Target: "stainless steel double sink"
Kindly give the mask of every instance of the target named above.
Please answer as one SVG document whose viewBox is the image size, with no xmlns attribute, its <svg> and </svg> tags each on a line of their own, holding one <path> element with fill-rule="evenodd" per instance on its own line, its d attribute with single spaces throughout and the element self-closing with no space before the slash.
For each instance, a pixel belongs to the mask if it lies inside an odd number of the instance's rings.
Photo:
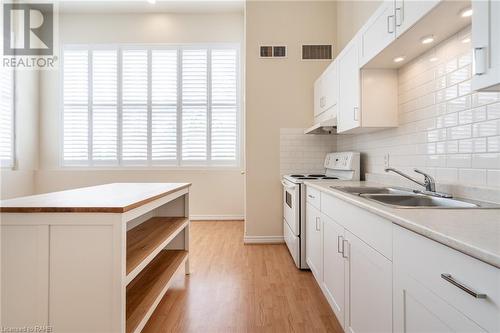
<svg viewBox="0 0 500 333">
<path fill-rule="evenodd" d="M 457 209 L 490 208 L 495 208 L 499 209 L 500 205 L 491 203 L 465 199 L 451 198 L 445 198 L 423 193 L 409 189 L 393 187 L 365 187 L 361 186 L 357 187 L 343 186 L 329 186 L 332 188 L 347 193 L 358 196 L 389 206 L 397 208 L 440 208 Z"/>
</svg>

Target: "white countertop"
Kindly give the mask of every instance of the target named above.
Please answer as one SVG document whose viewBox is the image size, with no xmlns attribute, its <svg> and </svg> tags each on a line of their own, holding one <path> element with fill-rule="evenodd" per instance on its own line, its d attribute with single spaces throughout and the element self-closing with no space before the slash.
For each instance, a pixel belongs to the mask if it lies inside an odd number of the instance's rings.
<svg viewBox="0 0 500 333">
<path fill-rule="evenodd" d="M 333 189 L 329 186 L 388 186 L 379 183 L 360 181 L 334 181 L 328 182 L 321 182 L 307 181 L 305 184 L 343 200 L 387 219 L 398 225 L 408 229 L 457 250 L 496 267 L 500 269 L 500 209 L 422 209 L 394 208 L 377 203 L 356 195 L 350 194 Z"/>
</svg>

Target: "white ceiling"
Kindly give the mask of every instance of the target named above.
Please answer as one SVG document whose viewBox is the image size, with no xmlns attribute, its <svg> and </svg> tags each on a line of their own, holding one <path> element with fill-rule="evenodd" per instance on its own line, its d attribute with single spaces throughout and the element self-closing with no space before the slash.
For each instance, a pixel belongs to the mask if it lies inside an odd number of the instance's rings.
<svg viewBox="0 0 500 333">
<path fill-rule="evenodd" d="M 173 13 L 228 13 L 235 12 L 242 13 L 244 10 L 244 0 L 221 0 L 217 1 L 207 0 L 182 0 L 178 1 L 162 0 L 156 0 L 156 4 L 151 4 L 144 0 L 108 0 L 104 1 L 86 0 L 63 0 L 59 2 L 59 12 L 75 14 L 100 13 L 104 14 L 113 13 L 158 13 L 162 12 Z"/>
</svg>

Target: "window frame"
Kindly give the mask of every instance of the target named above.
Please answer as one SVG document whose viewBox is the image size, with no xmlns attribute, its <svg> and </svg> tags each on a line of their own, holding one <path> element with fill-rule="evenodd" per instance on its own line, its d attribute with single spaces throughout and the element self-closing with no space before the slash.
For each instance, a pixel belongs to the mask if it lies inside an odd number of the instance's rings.
<svg viewBox="0 0 500 333">
<path fill-rule="evenodd" d="M 133 170 L 156 169 L 161 170 L 165 169 L 172 170 L 195 170 L 240 169 L 243 162 L 243 131 L 242 84 L 241 43 L 205 43 L 171 44 L 166 43 L 154 44 L 132 43 L 113 43 L 101 44 L 83 43 L 81 44 L 65 44 L 61 47 L 60 56 L 61 61 L 59 79 L 59 167 L 66 169 L 86 170 L 90 169 L 99 170 L 115 170 L 120 169 Z M 91 51 L 108 50 L 117 50 L 117 56 L 117 150 L 117 161 L 96 161 L 91 159 L 92 154 L 90 142 L 87 160 L 73 161 L 64 161 L 64 54 L 65 50 L 87 50 L 91 59 Z M 148 122 L 148 159 L 144 161 L 123 161 L 122 156 L 122 121 L 123 103 L 122 94 L 123 90 L 122 83 L 123 70 L 122 63 L 122 54 L 124 50 L 146 50 L 148 54 L 148 98 L 147 102 L 148 118 L 152 116 L 151 79 L 151 56 L 153 50 L 177 50 L 177 91 L 176 116 L 177 122 L 176 159 L 169 161 L 152 161 L 151 146 L 151 122 Z M 211 143 L 211 131 L 212 125 L 211 118 L 211 96 L 207 96 L 207 160 L 197 161 L 182 160 L 182 94 L 180 89 L 182 85 L 182 51 L 187 49 L 207 49 L 207 94 L 211 94 L 211 69 L 210 58 L 212 49 L 230 49 L 236 51 L 236 143 L 235 159 L 230 161 L 214 161 L 210 159 Z M 89 140 L 92 134 L 91 117 L 91 106 L 89 97 Z M 89 71 L 89 96 L 91 95 L 92 79 L 92 73 Z M 89 68 L 93 65 L 90 61 Z"/>
<path fill-rule="evenodd" d="M 17 117 L 16 108 L 16 72 L 14 68 L 9 68 L 6 70 L 10 73 L 12 88 L 11 112 L 11 156 L 10 160 L 0 160 L 0 169 L 8 169 L 15 170 L 17 166 L 17 155 L 16 146 L 17 148 L 16 141 L 17 143 L 16 136 L 17 133 L 16 128 L 16 121 Z"/>
</svg>

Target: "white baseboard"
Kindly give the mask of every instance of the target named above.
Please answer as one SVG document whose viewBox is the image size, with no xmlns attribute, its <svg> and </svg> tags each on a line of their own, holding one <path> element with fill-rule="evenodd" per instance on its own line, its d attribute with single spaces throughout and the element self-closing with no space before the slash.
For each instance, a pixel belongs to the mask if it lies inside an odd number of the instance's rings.
<svg viewBox="0 0 500 333">
<path fill-rule="evenodd" d="M 225 221 L 232 220 L 230 221 L 239 220 L 244 220 L 244 216 L 238 215 L 192 215 L 191 214 L 190 219 L 194 221 L 199 220 L 209 220 L 211 221 L 216 220 Z"/>
<path fill-rule="evenodd" d="M 244 236 L 244 243 L 247 244 L 269 244 L 284 243 L 284 237 L 282 236 Z"/>
</svg>

